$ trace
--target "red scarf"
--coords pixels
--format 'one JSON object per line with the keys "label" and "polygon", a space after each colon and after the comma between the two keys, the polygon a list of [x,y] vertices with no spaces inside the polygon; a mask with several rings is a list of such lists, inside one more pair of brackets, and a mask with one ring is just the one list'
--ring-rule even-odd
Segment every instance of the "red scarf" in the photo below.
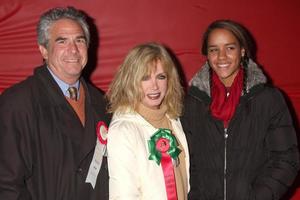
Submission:
{"label": "red scarf", "polygon": [[[232,117],[234,113],[239,102],[243,87],[243,70],[241,67],[230,88],[226,88],[220,80],[215,72],[213,70],[212,77],[212,86],[211,91],[212,101],[210,107],[211,112],[214,117],[223,121],[225,129],[226,127],[227,129],[228,124]],[[227,92],[229,92],[229,96],[227,98]]]}

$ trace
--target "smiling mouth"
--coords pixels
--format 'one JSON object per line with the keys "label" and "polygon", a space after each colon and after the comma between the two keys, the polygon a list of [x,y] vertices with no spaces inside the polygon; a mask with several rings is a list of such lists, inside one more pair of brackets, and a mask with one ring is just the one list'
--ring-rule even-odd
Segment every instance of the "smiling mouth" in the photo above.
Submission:
{"label": "smiling mouth", "polygon": [[148,94],[146,95],[149,99],[154,100],[159,99],[159,98],[161,94],[160,93],[156,93],[154,94]]}
{"label": "smiling mouth", "polygon": [[228,64],[218,64],[217,66],[220,68],[225,68],[231,66]]}
{"label": "smiling mouth", "polygon": [[65,62],[70,63],[78,63],[79,61],[79,59],[67,59],[69,60],[65,60]]}

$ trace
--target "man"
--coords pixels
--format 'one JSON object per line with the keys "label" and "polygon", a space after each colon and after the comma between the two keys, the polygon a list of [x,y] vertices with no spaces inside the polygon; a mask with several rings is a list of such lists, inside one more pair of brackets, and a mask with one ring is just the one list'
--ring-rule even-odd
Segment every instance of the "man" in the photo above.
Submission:
{"label": "man", "polygon": [[[94,151],[97,139],[96,129],[99,124],[107,124],[110,117],[105,114],[105,103],[102,93],[86,82],[81,76],[83,70],[87,62],[87,51],[90,38],[88,26],[85,20],[85,15],[73,7],[66,8],[54,8],[42,15],[37,28],[39,49],[45,61],[44,65],[35,69],[33,76],[5,91],[0,97],[0,199],[11,200],[15,199],[54,200],[95,199],[99,200],[108,199],[108,179],[106,159],[104,157],[101,165],[94,160],[104,155]],[[75,88],[75,96],[67,91],[69,87]],[[91,169],[96,167],[101,168],[99,173]],[[86,182],[88,174],[93,178]]]}

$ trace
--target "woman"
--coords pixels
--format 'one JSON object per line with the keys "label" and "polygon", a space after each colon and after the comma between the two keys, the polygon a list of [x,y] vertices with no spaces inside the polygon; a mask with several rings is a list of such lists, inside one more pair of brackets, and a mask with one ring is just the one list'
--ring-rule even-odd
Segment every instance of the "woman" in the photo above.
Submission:
{"label": "woman", "polygon": [[252,59],[248,43],[249,39],[246,30],[239,24],[233,21],[225,20],[219,20],[210,24],[203,37],[202,52],[208,60],[198,73],[193,77],[185,103],[185,110],[182,118],[182,122],[189,146],[191,162],[190,179],[191,188],[188,199],[215,200],[249,200],[253,199],[264,200],[279,199],[293,182],[299,167],[297,141],[291,118],[286,104],[279,90],[267,84],[266,77],[261,70]]}
{"label": "woman", "polygon": [[146,43],[138,46],[131,50],[124,61],[111,84],[107,94],[109,102],[109,111],[113,113],[113,118],[109,128],[108,137],[108,162],[110,178],[109,183],[110,199],[139,200],[151,200],[156,199],[162,200],[166,199],[171,200],[183,200],[187,199],[189,161],[187,143],[179,119],[182,109],[182,101],[183,91],[176,68],[170,56],[164,47],[156,43]]}

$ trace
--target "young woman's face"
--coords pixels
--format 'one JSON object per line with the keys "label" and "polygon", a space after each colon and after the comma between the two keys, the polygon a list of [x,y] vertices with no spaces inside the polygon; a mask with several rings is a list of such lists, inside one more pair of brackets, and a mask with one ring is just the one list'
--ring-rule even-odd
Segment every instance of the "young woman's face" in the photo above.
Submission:
{"label": "young woman's face", "polygon": [[157,61],[156,66],[154,66],[152,71],[151,74],[146,76],[142,78],[141,84],[142,94],[143,94],[141,103],[145,106],[152,109],[159,109],[163,101],[167,91],[167,73],[165,72],[164,71],[160,61]]}
{"label": "young woman's face", "polygon": [[215,71],[219,78],[226,87],[230,87],[234,79],[238,72],[240,65],[241,58],[245,53],[245,49],[241,48],[237,39],[231,32],[225,29],[214,29],[210,34],[208,38],[208,49],[207,58],[211,67]]}

